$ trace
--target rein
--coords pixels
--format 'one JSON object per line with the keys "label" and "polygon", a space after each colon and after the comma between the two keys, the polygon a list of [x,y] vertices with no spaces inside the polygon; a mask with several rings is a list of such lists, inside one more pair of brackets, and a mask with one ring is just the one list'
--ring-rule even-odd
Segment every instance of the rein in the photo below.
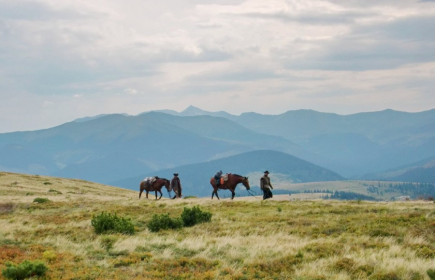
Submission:
{"label": "rein", "polygon": [[249,190],[247,190],[248,193],[255,198],[257,198],[256,195],[255,195]]}

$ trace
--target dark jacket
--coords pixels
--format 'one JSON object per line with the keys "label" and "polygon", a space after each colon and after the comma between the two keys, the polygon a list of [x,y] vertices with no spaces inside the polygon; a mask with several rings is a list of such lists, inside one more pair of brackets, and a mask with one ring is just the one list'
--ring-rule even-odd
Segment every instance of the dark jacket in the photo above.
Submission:
{"label": "dark jacket", "polygon": [[261,189],[269,189],[269,188],[273,189],[273,188],[270,181],[270,177],[269,177],[265,175],[260,179],[260,185]]}
{"label": "dark jacket", "polygon": [[171,181],[171,187],[174,191],[175,192],[177,197],[181,197],[181,195],[182,189],[180,180],[178,176],[174,176],[174,177]]}

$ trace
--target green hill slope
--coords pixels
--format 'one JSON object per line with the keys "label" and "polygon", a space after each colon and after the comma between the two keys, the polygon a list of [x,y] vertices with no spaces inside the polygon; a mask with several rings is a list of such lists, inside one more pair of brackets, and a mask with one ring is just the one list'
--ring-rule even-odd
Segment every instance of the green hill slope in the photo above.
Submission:
{"label": "green hill slope", "polygon": [[[69,180],[58,178],[7,173],[1,172],[0,177],[0,271],[4,272],[12,265],[18,265],[26,261],[40,261],[47,269],[44,279],[282,279],[428,279],[428,270],[434,269],[435,247],[435,215],[433,202],[419,201],[379,203],[375,202],[352,202],[315,200],[307,201],[285,201],[273,200],[263,201],[253,198],[230,200],[190,199],[169,200],[137,199],[137,192],[129,191],[78,180]],[[167,215],[174,219],[180,216],[184,209],[196,207],[213,215],[210,222],[175,230],[149,231],[147,225],[154,215]],[[136,231],[131,235],[111,233],[98,235],[90,222],[103,211],[131,221]],[[38,197],[46,200],[33,200]]]}

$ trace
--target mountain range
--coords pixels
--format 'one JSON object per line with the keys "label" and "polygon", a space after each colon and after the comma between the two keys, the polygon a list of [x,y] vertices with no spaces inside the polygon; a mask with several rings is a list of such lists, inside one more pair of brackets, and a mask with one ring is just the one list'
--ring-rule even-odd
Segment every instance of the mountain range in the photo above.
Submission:
{"label": "mountain range", "polygon": [[[289,111],[278,115],[264,115],[256,113],[244,113],[238,116],[223,112],[208,112],[192,106],[181,112],[168,110],[147,112],[134,116],[122,114],[112,114],[83,118],[47,129],[32,131],[4,133],[0,134],[0,170],[15,172],[84,179],[102,183],[129,186],[139,179],[152,174],[160,174],[166,177],[177,171],[192,174],[203,173],[201,183],[189,176],[184,183],[187,189],[203,184],[207,185],[210,177],[220,168],[225,172],[259,174],[267,168],[294,182],[333,180],[340,178],[357,179],[374,179],[425,182],[435,182],[432,163],[435,159],[435,109],[416,113],[411,113],[389,110],[348,115],[342,115],[306,110]],[[296,176],[294,169],[299,166],[306,166],[305,176],[300,168]],[[280,170],[276,163],[281,162],[284,170]]]}

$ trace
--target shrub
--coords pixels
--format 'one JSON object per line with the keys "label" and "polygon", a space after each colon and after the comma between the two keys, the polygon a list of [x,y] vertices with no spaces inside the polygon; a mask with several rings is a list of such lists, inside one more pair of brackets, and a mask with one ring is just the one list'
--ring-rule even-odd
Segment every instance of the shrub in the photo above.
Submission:
{"label": "shrub", "polygon": [[51,201],[47,198],[42,198],[38,197],[34,199],[33,202],[38,203],[46,203]]}
{"label": "shrub", "polygon": [[169,215],[170,214],[165,214],[159,215],[155,214],[147,225],[149,230],[153,232],[157,232],[160,230],[181,228],[183,225],[183,221],[179,218],[172,219]]}
{"label": "shrub", "polygon": [[202,223],[211,221],[212,214],[208,212],[204,212],[200,210],[199,206],[194,206],[193,208],[189,208],[185,207],[181,215],[181,218],[183,222],[184,226],[188,227],[193,226],[199,223]]}
{"label": "shrub", "polygon": [[44,275],[48,269],[45,265],[44,263],[37,261],[34,262],[26,260],[20,264],[16,265],[11,263],[7,263],[5,268],[2,272],[2,274],[5,278],[10,279],[19,280],[35,276],[39,277]]}
{"label": "shrub", "polygon": [[435,269],[430,269],[426,271],[428,272],[427,273],[429,277],[431,280],[435,280]]}
{"label": "shrub", "polygon": [[119,217],[115,214],[112,214],[103,212],[99,215],[93,217],[91,223],[95,230],[96,234],[111,233],[117,233],[115,232],[126,234],[134,234],[135,230],[133,225],[130,219]]}

